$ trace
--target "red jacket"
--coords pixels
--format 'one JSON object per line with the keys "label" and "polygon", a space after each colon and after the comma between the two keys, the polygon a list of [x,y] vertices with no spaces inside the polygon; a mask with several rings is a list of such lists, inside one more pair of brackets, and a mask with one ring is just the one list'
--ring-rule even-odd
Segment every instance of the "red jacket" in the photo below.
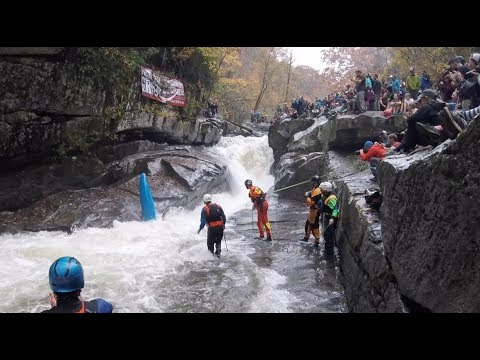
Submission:
{"label": "red jacket", "polygon": [[385,150],[381,144],[375,143],[365,154],[363,150],[360,150],[360,156],[362,160],[367,161],[371,159],[372,157],[383,158],[385,155],[386,150]]}

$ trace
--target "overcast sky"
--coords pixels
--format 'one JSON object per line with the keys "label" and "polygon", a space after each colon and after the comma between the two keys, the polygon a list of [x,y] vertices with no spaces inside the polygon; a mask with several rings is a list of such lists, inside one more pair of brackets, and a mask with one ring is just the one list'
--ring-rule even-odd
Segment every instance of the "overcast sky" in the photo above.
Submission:
{"label": "overcast sky", "polygon": [[311,67],[317,70],[321,70],[326,66],[322,63],[321,59],[321,55],[322,49],[327,49],[324,47],[291,47],[287,49],[292,50],[294,59],[294,66],[302,65],[306,65]]}

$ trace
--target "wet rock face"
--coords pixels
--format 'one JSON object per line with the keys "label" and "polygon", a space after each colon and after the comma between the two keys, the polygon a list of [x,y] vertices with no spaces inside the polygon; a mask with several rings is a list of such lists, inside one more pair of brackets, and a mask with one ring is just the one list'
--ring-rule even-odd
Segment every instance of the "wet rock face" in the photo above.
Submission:
{"label": "wet rock face", "polygon": [[[221,120],[198,118],[196,122],[156,116],[142,112],[141,104],[151,104],[151,100],[144,99],[139,92],[132,91],[127,110],[123,116],[118,113],[119,118],[111,119],[103,115],[105,111],[119,106],[123,108],[126,103],[125,89],[114,89],[106,80],[90,76],[81,69],[83,65],[75,64],[75,58],[67,60],[61,48],[0,48],[0,55],[0,140],[0,163],[11,165],[13,161],[18,166],[25,165],[30,162],[36,162],[38,158],[55,155],[62,143],[79,143],[89,137],[89,143],[94,143],[102,138],[107,138],[115,134],[127,134],[133,130],[143,136],[142,132],[155,134],[159,142],[212,145],[219,141],[223,131]],[[138,79],[133,78],[130,85],[133,90],[139,88]]]}
{"label": "wet rock face", "polygon": [[382,220],[386,256],[391,263],[393,274],[397,280],[401,293],[415,303],[431,311],[438,312],[480,312],[480,250],[480,167],[479,160],[480,122],[475,120],[461,137],[453,142],[438,147],[432,152],[418,153],[409,157],[387,160],[379,165],[378,172],[380,185],[383,191]]}
{"label": "wet rock face", "polygon": [[163,118],[142,112],[135,112],[122,119],[115,124],[113,132],[119,134],[127,135],[134,134],[139,134],[142,138],[146,138],[156,142],[167,142],[171,144],[191,144],[200,145],[198,144],[211,145],[216,144],[220,139],[223,134],[224,124],[219,118],[211,119],[203,117],[198,117],[195,122],[187,121],[182,121],[172,118]]}
{"label": "wet rock face", "polygon": [[[114,220],[123,221],[141,220],[141,212],[139,196],[139,174],[145,171],[156,205],[157,217],[159,217],[172,206],[182,206],[189,209],[193,208],[199,204],[204,193],[215,191],[228,191],[226,175],[227,166],[219,163],[188,146],[170,146],[160,150],[154,150],[138,154],[129,155],[106,166],[101,166],[103,176],[96,181],[105,181],[102,187],[91,188],[92,183],[88,186],[84,183],[72,184],[66,182],[69,178],[64,172],[51,180],[46,187],[30,186],[31,189],[43,189],[51,194],[36,194],[37,198],[46,197],[18,211],[0,213],[0,232],[55,230],[69,231],[75,228],[94,227],[109,227]],[[22,196],[21,191],[27,191],[27,185],[17,189],[17,196]],[[32,194],[26,192],[21,199],[31,200]]]}
{"label": "wet rock face", "polygon": [[377,111],[368,111],[358,115],[341,115],[334,119],[328,121],[324,126],[319,136],[319,140],[328,144],[329,148],[334,149],[361,149],[366,140],[379,141],[379,135],[383,129],[389,133],[397,133],[406,130],[406,118],[402,116],[393,116],[387,119],[383,116],[383,112]]}
{"label": "wet rock face", "polygon": [[339,252],[343,276],[343,280],[348,307],[350,312],[406,312],[403,304],[388,262],[384,255],[382,239],[382,225],[379,218],[379,214],[366,205],[364,195],[364,189],[372,184],[369,179],[371,177],[367,170],[337,183],[337,194],[340,201],[341,218],[340,225],[337,230],[337,245]]}
{"label": "wet rock face", "polygon": [[269,130],[268,137],[269,145],[273,150],[275,160],[278,161],[282,155],[288,152],[287,146],[295,133],[302,131],[310,127],[314,123],[314,119],[293,119],[287,118],[282,121],[274,123]]}
{"label": "wet rock face", "polygon": [[327,124],[328,118],[322,117],[318,119],[315,119],[313,124],[305,130],[296,132],[290,139],[286,149],[290,152],[294,152],[307,153],[319,151],[324,151],[326,144],[319,139],[319,134],[321,133],[323,125]]}
{"label": "wet rock face", "polygon": [[0,211],[12,211],[29,205],[50,194],[68,189],[75,189],[96,186],[102,183],[108,182],[108,176],[105,165],[97,159],[84,156],[64,158],[60,162],[34,166],[30,166],[23,169],[0,174]]}
{"label": "wet rock face", "polygon": [[[128,104],[129,110],[115,119],[105,116],[106,111],[127,102],[123,93],[109,85],[105,80],[88,76],[74,58],[68,60],[63,48],[0,48],[0,154],[0,167],[5,170],[0,174],[0,211],[20,209],[53,193],[74,189],[80,189],[108,184],[120,180],[119,174],[123,172],[110,163],[137,152],[160,149],[162,143],[179,144],[198,144],[213,145],[222,137],[222,122],[218,119],[199,118],[194,121],[185,121],[148,114],[142,111],[142,105],[153,102],[134,92]],[[125,164],[123,168],[132,167],[123,173],[128,181],[137,168],[138,162],[134,161],[131,165]],[[140,85],[132,79],[132,89]]]}
{"label": "wet rock face", "polygon": [[[307,154],[300,154],[291,152],[283,155],[280,159],[274,170],[275,176],[275,190],[276,190],[305,181],[309,181],[314,175],[320,175],[326,173],[327,164],[327,160],[323,152],[314,152]],[[279,199],[280,198],[296,199],[302,201],[305,199],[304,193],[312,189],[312,184],[310,182],[281,191],[278,192]]]}

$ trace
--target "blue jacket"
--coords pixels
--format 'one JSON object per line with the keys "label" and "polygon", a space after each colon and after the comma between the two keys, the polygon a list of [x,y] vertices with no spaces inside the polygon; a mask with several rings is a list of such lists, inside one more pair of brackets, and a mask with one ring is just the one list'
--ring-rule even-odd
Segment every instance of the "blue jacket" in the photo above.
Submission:
{"label": "blue jacket", "polygon": [[421,90],[423,91],[427,89],[430,89],[432,85],[430,79],[423,76],[422,76],[420,80],[421,80]]}
{"label": "blue jacket", "polygon": [[393,91],[398,93],[399,91],[400,93],[400,80],[398,79],[394,79],[392,83],[392,87]]}

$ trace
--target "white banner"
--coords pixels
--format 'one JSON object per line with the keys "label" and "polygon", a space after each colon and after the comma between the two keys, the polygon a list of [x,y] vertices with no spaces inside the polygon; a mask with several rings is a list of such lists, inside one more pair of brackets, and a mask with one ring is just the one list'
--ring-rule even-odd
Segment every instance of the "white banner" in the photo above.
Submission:
{"label": "white banner", "polygon": [[141,67],[141,75],[142,95],[160,102],[172,105],[186,107],[186,100],[183,83],[179,80],[166,77],[162,75],[157,71],[149,68]]}

